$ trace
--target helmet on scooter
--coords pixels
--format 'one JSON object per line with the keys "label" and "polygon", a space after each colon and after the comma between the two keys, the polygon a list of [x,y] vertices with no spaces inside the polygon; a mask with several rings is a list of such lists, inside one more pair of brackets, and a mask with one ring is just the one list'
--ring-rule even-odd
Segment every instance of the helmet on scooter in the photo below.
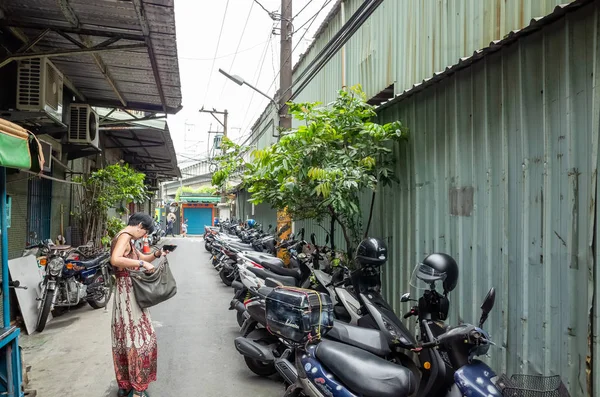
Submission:
{"label": "helmet on scooter", "polygon": [[256,224],[256,221],[253,219],[248,219],[247,222],[247,224],[249,228],[253,228]]}
{"label": "helmet on scooter", "polygon": [[444,295],[450,292],[456,287],[459,273],[458,266],[455,260],[449,255],[442,253],[435,253],[427,256],[414,269],[410,284],[417,289],[435,289],[437,283],[442,283]]}
{"label": "helmet on scooter", "polygon": [[362,240],[357,248],[356,259],[359,264],[365,266],[371,265],[372,266],[381,266],[387,261],[388,253],[386,244],[380,239],[370,237]]}

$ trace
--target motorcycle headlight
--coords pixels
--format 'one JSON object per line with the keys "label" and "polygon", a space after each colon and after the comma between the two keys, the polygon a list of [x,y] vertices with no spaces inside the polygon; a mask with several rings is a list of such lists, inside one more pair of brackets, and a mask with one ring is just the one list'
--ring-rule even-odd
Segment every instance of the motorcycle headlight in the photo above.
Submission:
{"label": "motorcycle headlight", "polygon": [[47,266],[46,266],[50,275],[54,276],[58,276],[61,272],[64,265],[64,261],[60,258],[59,258],[54,257],[56,258],[54,258],[48,262]]}

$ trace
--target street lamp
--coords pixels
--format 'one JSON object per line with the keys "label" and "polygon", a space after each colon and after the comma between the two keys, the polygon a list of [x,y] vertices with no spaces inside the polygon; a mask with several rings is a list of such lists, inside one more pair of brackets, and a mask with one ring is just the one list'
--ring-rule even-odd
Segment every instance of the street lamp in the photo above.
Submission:
{"label": "street lamp", "polygon": [[241,77],[237,75],[232,75],[219,68],[219,72],[237,84],[241,86],[245,84],[246,85],[257,92],[265,97],[274,104],[277,105],[275,101],[275,100],[246,81]]}

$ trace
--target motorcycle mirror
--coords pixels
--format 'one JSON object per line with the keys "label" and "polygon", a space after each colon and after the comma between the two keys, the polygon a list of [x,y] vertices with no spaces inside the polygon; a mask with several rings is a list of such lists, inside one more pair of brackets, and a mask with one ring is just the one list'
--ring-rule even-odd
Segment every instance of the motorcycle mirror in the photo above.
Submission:
{"label": "motorcycle mirror", "polygon": [[495,303],[495,288],[492,287],[484,299],[484,301],[481,306],[482,312],[481,318],[479,323],[479,327],[482,327],[485,322],[487,319],[489,314],[493,308]]}
{"label": "motorcycle mirror", "polygon": [[312,233],[310,237],[311,241],[313,245],[316,245],[315,233]]}
{"label": "motorcycle mirror", "polygon": [[402,303],[410,301],[410,298],[411,294],[409,293],[404,293],[401,297],[401,301]]}

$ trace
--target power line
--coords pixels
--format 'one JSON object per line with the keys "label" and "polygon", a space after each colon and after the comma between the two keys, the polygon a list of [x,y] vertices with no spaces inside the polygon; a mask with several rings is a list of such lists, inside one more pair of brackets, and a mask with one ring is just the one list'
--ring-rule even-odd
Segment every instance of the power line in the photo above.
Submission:
{"label": "power line", "polygon": [[[250,8],[239,40],[236,48],[236,52],[233,59],[232,60],[229,70],[231,71],[234,65],[237,55],[240,46],[243,40],[247,25],[250,18],[253,7],[255,3],[253,1],[250,6]],[[219,96],[219,101],[223,95],[228,79],[224,79],[224,81],[221,92]]]}
{"label": "power line", "polygon": [[292,20],[295,20],[298,16],[299,15],[311,4],[313,0],[309,0],[305,6],[298,12],[297,12],[295,16],[292,17]]}
{"label": "power line", "polygon": [[206,100],[210,86],[211,81],[215,63],[218,52],[219,47],[223,29],[229,3],[229,0],[227,0],[225,10],[223,16],[222,22],[218,38],[214,57],[210,72],[204,99],[203,102],[205,104]]}
{"label": "power line", "polygon": [[[332,0],[327,0],[321,8],[310,18],[302,25],[298,28],[295,30],[297,31],[301,30],[312,18],[313,22],[315,17],[316,18],[320,12],[330,4]],[[311,24],[312,26],[312,21]]]}
{"label": "power line", "polygon": [[184,57],[180,56],[179,58],[180,60],[201,61],[212,61],[216,59],[221,59],[236,55],[240,53],[246,52],[256,48],[264,44],[270,42],[268,41],[263,41],[252,46],[232,53],[216,57],[217,58],[204,58],[188,57]]}
{"label": "power line", "polygon": [[[327,0],[317,13],[312,16],[311,19],[307,20],[298,30],[299,30],[309,22],[310,22],[309,26],[306,29],[301,37],[292,50],[292,51],[286,60],[286,63],[292,55],[310,29],[312,25],[316,20],[320,12],[330,4],[332,0]],[[281,69],[275,76],[275,77],[267,90],[268,92],[275,83],[281,72]]]}
{"label": "power line", "polygon": [[273,17],[273,13],[265,8],[258,0],[254,0],[254,2],[260,6],[272,19]]}
{"label": "power line", "polygon": [[[263,50],[262,56],[262,60],[260,64],[257,68],[253,77],[254,85],[258,85],[258,83],[265,61],[269,43],[273,38],[272,31],[269,34],[269,42],[265,46]],[[246,120],[253,100],[255,95],[255,91],[253,89],[248,106],[246,112],[242,121],[242,131],[245,131],[246,127]]]}

